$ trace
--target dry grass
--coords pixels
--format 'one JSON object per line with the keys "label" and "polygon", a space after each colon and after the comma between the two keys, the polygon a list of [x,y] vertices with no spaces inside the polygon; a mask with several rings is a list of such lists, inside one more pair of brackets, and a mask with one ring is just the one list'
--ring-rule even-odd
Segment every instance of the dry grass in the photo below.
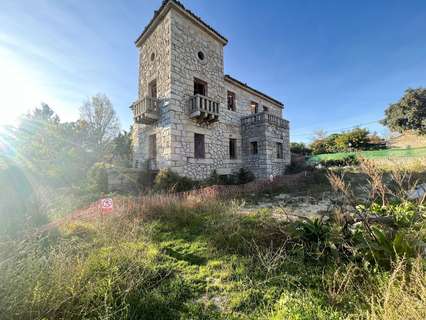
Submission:
{"label": "dry grass", "polygon": [[376,165],[380,168],[386,171],[391,171],[397,169],[403,168],[408,171],[415,172],[424,172],[426,168],[426,157],[403,157],[399,158],[379,158],[373,160]]}
{"label": "dry grass", "polygon": [[371,300],[371,310],[366,317],[371,320],[397,320],[401,319],[408,320],[421,320],[426,319],[426,273],[424,269],[422,259],[419,257],[409,270],[404,260],[400,260],[395,266],[391,275],[382,282],[382,289],[380,294],[375,296]]}

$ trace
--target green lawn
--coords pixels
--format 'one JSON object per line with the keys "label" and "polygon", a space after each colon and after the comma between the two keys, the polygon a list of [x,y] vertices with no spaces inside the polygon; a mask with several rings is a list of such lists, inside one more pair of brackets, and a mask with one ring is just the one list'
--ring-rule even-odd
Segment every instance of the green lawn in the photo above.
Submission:
{"label": "green lawn", "polygon": [[352,154],[361,156],[370,159],[386,158],[407,157],[422,157],[426,156],[426,147],[421,148],[398,149],[376,150],[371,151],[351,152],[343,152],[328,154],[322,154],[316,155],[311,158],[314,160],[334,160],[341,159],[347,156]]}

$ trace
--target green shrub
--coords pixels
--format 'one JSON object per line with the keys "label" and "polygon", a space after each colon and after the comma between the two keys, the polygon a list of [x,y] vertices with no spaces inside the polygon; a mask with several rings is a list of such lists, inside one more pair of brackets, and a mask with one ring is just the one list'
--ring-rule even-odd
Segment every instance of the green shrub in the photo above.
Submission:
{"label": "green shrub", "polygon": [[242,168],[238,171],[237,178],[238,184],[243,184],[251,182],[251,181],[255,180],[255,176],[254,175],[250,170],[243,168]]}
{"label": "green shrub", "polygon": [[305,156],[300,154],[296,154],[292,153],[291,156],[291,160],[290,164],[286,168],[286,174],[293,174],[301,172],[307,170],[311,170],[312,166],[305,161]]}
{"label": "green shrub", "polygon": [[390,230],[386,230],[378,226],[373,226],[371,227],[374,238],[369,237],[368,235],[364,235],[362,240],[358,246],[362,257],[368,260],[372,263],[386,269],[391,269],[392,263],[396,262],[400,257],[407,259],[409,261],[417,257],[423,249],[419,242],[410,232],[410,230],[404,229],[399,229],[398,231]]}
{"label": "green shrub", "polygon": [[104,163],[95,163],[90,169],[87,175],[87,179],[88,187],[91,192],[98,193],[107,193],[108,191],[108,176],[107,169],[108,165]]}
{"label": "green shrub", "polygon": [[154,173],[144,169],[139,172],[137,179],[137,184],[136,188],[138,191],[142,191],[148,189],[152,187],[154,183],[155,175]]}
{"label": "green shrub", "polygon": [[349,155],[341,159],[334,159],[320,160],[320,164],[325,167],[340,167],[358,165],[359,163],[355,155]]}
{"label": "green shrub", "polygon": [[0,236],[13,236],[18,235],[28,228],[40,226],[47,223],[48,219],[41,206],[38,193],[34,191],[37,190],[30,182],[27,176],[27,172],[16,166],[12,165],[0,168]]}
{"label": "green shrub", "polygon": [[181,176],[169,169],[162,169],[155,178],[154,183],[154,187],[153,185],[154,190],[162,192],[178,192],[189,191],[199,184],[188,177]]}
{"label": "green shrub", "polygon": [[255,178],[254,174],[249,170],[244,168],[241,168],[238,172],[233,174],[219,175],[216,170],[213,170],[210,176],[205,182],[209,185],[236,185],[245,184],[250,182],[254,180]]}
{"label": "green shrub", "polygon": [[291,153],[298,154],[307,155],[311,153],[311,150],[303,143],[292,142],[290,145],[290,149]]}

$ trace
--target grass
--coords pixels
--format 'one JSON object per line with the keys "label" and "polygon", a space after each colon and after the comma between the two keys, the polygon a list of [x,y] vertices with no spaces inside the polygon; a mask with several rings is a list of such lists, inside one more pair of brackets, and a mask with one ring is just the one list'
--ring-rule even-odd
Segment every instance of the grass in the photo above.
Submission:
{"label": "grass", "polygon": [[426,148],[410,148],[408,149],[397,149],[375,150],[370,151],[350,152],[343,152],[328,154],[321,154],[313,156],[312,159],[320,161],[321,160],[337,160],[342,159],[350,155],[355,155],[360,156],[367,159],[372,159],[395,158],[407,158],[426,157]]}
{"label": "grass", "polygon": [[[426,308],[426,278],[422,259],[407,256],[394,262],[393,268],[382,267],[365,258],[365,247],[354,245],[362,233],[360,229],[347,230],[348,225],[343,216],[330,217],[331,223],[317,220],[290,222],[275,218],[270,210],[264,209],[249,215],[239,214],[243,200],[206,198],[202,202],[193,197],[180,200],[172,196],[155,195],[136,206],[138,200],[129,197],[115,203],[126,208],[124,214],[99,219],[70,221],[41,234],[27,233],[18,238],[0,238],[0,319],[286,319],[415,319],[423,319]],[[313,175],[311,180],[275,192],[291,191],[315,194],[322,191],[324,186],[323,175]],[[425,221],[420,219],[412,229],[404,229],[408,235],[415,235],[420,242],[426,239]],[[376,255],[384,258],[381,247],[377,247]]]}

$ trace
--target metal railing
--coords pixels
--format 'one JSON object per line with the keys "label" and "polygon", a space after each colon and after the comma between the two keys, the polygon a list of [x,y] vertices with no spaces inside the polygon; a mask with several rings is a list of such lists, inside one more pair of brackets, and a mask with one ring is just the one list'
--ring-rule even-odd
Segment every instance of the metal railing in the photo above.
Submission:
{"label": "metal railing", "polygon": [[267,123],[278,127],[288,129],[289,127],[289,121],[281,118],[277,116],[270,114],[266,112],[260,112],[262,113],[257,113],[247,116],[241,118],[241,122],[242,126],[247,126],[261,124]]}

